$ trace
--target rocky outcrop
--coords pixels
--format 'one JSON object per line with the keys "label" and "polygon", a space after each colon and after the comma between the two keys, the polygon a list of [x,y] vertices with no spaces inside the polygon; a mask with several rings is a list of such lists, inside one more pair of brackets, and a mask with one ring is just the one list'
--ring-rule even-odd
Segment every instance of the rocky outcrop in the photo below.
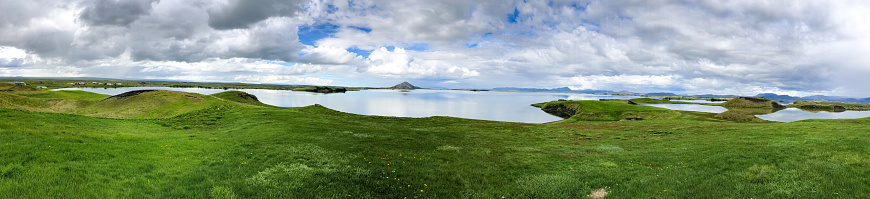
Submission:
{"label": "rocky outcrop", "polygon": [[547,105],[540,108],[543,110],[543,111],[553,115],[567,119],[576,114],[576,110],[569,108],[563,104],[555,104],[551,105]]}
{"label": "rocky outcrop", "polygon": [[242,99],[252,100],[259,101],[257,97],[254,95],[244,92],[240,92],[236,94],[238,95],[237,96]]}

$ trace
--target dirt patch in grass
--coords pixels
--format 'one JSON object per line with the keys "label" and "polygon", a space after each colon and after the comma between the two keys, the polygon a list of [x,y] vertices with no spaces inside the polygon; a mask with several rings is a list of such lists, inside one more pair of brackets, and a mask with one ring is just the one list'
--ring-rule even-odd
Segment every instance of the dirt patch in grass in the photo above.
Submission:
{"label": "dirt patch in grass", "polygon": [[590,195],[590,197],[595,198],[601,198],[605,197],[608,193],[604,188],[600,188],[602,189],[593,190]]}

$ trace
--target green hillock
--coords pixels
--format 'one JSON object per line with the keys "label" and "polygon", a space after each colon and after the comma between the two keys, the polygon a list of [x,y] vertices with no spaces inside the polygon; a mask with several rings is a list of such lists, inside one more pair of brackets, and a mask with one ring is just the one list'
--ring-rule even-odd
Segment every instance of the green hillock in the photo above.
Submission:
{"label": "green hillock", "polygon": [[0,91],[3,91],[8,90],[15,86],[15,84],[10,83],[0,82]]}
{"label": "green hillock", "polygon": [[[829,112],[843,112],[847,110],[845,106],[849,106],[849,103],[825,102],[820,102],[800,101],[796,101],[787,107],[793,107],[798,108],[805,111],[814,112],[826,111]],[[856,107],[855,105],[851,107]]]}
{"label": "green hillock", "polygon": [[786,107],[774,101],[766,99],[762,97],[738,97],[725,102],[721,106],[728,108],[766,108],[781,109]]}
{"label": "green hillock", "polygon": [[104,99],[110,96],[108,95],[99,94],[85,91],[73,90],[63,90],[61,91],[53,91],[33,93],[24,94],[20,94],[20,95],[29,97],[33,98],[54,99],[72,99],[91,100]]}
{"label": "green hillock", "polygon": [[254,95],[245,92],[239,91],[227,91],[210,95],[218,98],[236,102],[258,106],[270,106],[259,101],[258,98]]}
{"label": "green hillock", "polygon": [[25,85],[18,85],[10,83],[0,83],[0,91],[36,91],[40,90],[36,88],[31,86]]}
{"label": "green hillock", "polygon": [[227,104],[228,102],[204,95],[183,92],[156,90],[132,91],[127,93],[111,96],[96,94],[89,94],[85,92],[53,91],[23,95],[19,95],[8,93],[0,93],[0,105],[13,108],[32,111],[45,112],[64,113],[99,117],[118,118],[140,118],[144,119],[173,117],[193,111],[207,108],[221,104]]}
{"label": "green hillock", "polygon": [[768,114],[787,108],[774,101],[761,97],[737,97],[725,102],[720,105],[728,109],[729,110],[718,114],[715,116],[718,118],[734,121],[746,122],[748,121],[759,122],[766,121],[754,116],[757,115]]}
{"label": "green hillock", "polygon": [[640,120],[663,119],[674,118],[680,115],[678,112],[667,109],[649,106],[631,105],[626,102],[614,101],[604,101],[581,100],[577,101],[555,101],[535,104],[531,105],[537,107],[548,113],[568,119],[562,122],[581,121],[607,121],[630,120]]}
{"label": "green hillock", "polygon": [[162,118],[171,117],[197,110],[204,109],[213,105],[219,104],[220,100],[199,94],[174,91],[155,90],[157,91],[145,92],[130,96],[118,97],[125,94],[113,96],[96,102],[88,106],[81,110],[83,114],[93,116],[117,118]]}

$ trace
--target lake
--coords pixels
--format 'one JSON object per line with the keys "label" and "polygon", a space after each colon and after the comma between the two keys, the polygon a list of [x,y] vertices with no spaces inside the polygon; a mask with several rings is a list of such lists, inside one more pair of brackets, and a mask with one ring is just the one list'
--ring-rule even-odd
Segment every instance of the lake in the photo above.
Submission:
{"label": "lake", "polygon": [[[543,123],[557,121],[563,119],[544,112],[530,104],[552,101],[560,99],[575,100],[622,99],[636,98],[632,96],[621,96],[563,93],[523,92],[500,92],[490,91],[478,92],[458,90],[432,90],[428,89],[406,90],[395,90],[377,89],[328,94],[282,90],[248,89],[230,89],[246,92],[257,96],[260,101],[267,104],[283,107],[299,107],[317,104],[339,111],[364,115],[396,116],[403,117],[419,117],[442,116],[499,121],[534,123]],[[55,90],[80,90],[109,95],[115,95],[130,91],[150,89],[170,90],[204,94],[208,95],[225,91],[221,89],[187,88],[155,87],[125,87],[123,88],[67,88]]]}
{"label": "lake", "polygon": [[[853,119],[870,117],[870,111],[855,111],[833,112],[824,112],[826,111],[814,112],[805,111],[795,108],[787,108],[772,113],[761,115],[754,115],[759,118],[770,121],[785,122],[790,122],[808,119]],[[690,111],[714,113],[721,113],[727,111],[725,107],[705,105],[691,104],[646,104],[644,105],[665,108],[673,110]]]}
{"label": "lake", "polygon": [[833,112],[819,111],[821,112],[813,112],[805,111],[795,108],[787,108],[773,113],[761,115],[756,115],[756,117],[766,120],[773,121],[785,122],[789,122],[808,119],[854,119],[861,118],[870,117],[870,111],[855,111]]}
{"label": "lake", "polygon": [[[560,99],[575,100],[622,99],[638,98],[638,96],[620,96],[566,93],[530,92],[508,92],[490,91],[478,92],[459,90],[432,90],[428,89],[406,90],[395,90],[377,89],[328,94],[282,90],[248,89],[230,89],[246,92],[257,96],[261,102],[279,107],[299,107],[319,104],[337,111],[365,115],[412,117],[446,116],[473,119],[531,123],[543,123],[561,120],[562,118],[548,114],[538,108],[529,105],[536,103],[552,101]],[[789,108],[774,113],[756,116],[762,119],[773,121],[788,122],[806,119],[846,119],[870,117],[870,111],[849,111],[837,113],[821,112],[815,113],[803,111],[795,108]],[[109,95],[115,95],[130,91],[152,89],[181,91],[208,95],[225,91],[221,89],[154,87],[124,87],[122,88],[66,88],[54,90],[80,90]],[[675,110],[720,113],[728,110],[719,106],[688,104],[648,104],[652,106]]]}

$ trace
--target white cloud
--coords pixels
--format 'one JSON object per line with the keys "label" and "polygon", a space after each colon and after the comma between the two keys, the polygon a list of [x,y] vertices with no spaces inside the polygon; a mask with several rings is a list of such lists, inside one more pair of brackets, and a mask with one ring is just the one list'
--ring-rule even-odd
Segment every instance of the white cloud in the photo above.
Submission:
{"label": "white cloud", "polygon": [[621,87],[638,88],[663,87],[670,86],[675,83],[675,79],[679,79],[679,76],[673,75],[656,76],[648,75],[617,75],[613,76],[595,75],[589,76],[577,76],[559,80],[565,85],[571,85],[572,89],[607,89],[608,87],[616,85]]}
{"label": "white cloud", "polygon": [[[0,66],[6,76],[78,76],[178,78],[186,77],[214,81],[235,81],[236,77],[276,76],[272,78],[241,78],[246,81],[305,82],[328,82],[308,78],[332,76],[345,82],[376,82],[395,79],[424,81],[433,84],[455,81],[474,88],[515,86],[546,87],[606,88],[616,90],[702,92],[726,91],[735,93],[772,92],[799,94],[822,93],[865,97],[870,95],[864,85],[870,84],[863,74],[868,74],[870,43],[865,34],[870,31],[870,2],[858,0],[832,1],[744,0],[726,1],[525,1],[429,1],[423,0],[389,1],[348,0],[258,1],[251,4],[219,0],[131,0],[120,2],[85,0],[63,1],[59,0],[23,1],[0,0],[0,24]],[[336,26],[335,32],[325,31],[325,38],[314,41],[314,46],[302,44],[298,35],[301,26],[315,27],[327,23]],[[349,52],[350,48],[371,52],[370,56]],[[515,10],[518,15],[515,23],[507,20]],[[105,10],[124,10],[109,13]]]}

